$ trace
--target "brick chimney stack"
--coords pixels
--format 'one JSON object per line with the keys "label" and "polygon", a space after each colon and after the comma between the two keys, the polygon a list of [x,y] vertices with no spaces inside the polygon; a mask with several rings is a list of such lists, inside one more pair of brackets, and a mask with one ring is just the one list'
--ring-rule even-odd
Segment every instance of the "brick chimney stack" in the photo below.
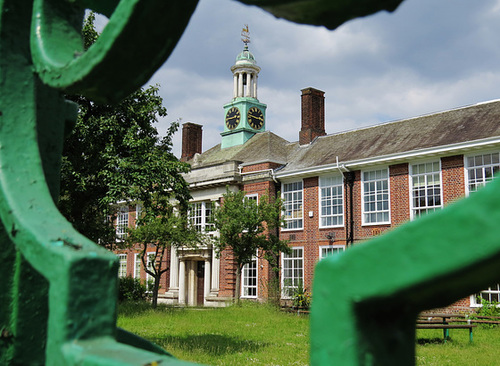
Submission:
{"label": "brick chimney stack", "polygon": [[185,162],[192,159],[196,153],[202,153],[202,126],[191,122],[187,122],[182,125],[182,148],[181,161]]}
{"label": "brick chimney stack", "polygon": [[310,143],[317,137],[326,135],[325,128],[325,123],[324,92],[320,90],[311,87],[301,90],[302,125],[299,134],[299,144],[304,145]]}

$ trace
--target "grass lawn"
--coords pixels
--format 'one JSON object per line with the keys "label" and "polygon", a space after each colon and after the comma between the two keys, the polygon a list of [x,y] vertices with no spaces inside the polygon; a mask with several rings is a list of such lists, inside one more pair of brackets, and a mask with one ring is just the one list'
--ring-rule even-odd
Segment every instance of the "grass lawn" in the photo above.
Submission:
{"label": "grass lawn", "polygon": [[[269,306],[250,303],[243,303],[241,307],[235,306],[217,309],[170,308],[161,306],[156,310],[152,310],[149,304],[120,304],[118,326],[128,330],[156,343],[180,359],[210,365],[307,365],[309,361],[309,322],[306,316],[283,313]],[[478,326],[474,331],[474,343],[470,344],[468,330],[450,330],[451,341],[442,343],[442,330],[417,330],[416,365],[468,365],[500,365],[500,327],[492,328],[483,328]]]}
{"label": "grass lawn", "polygon": [[309,361],[309,324],[308,317],[282,313],[269,306],[250,303],[243,303],[241,307],[235,306],[217,309],[203,309],[159,307],[156,311],[150,310],[150,305],[140,306],[120,305],[119,312],[118,326],[137,334],[159,345],[180,359],[211,365],[307,365]]}

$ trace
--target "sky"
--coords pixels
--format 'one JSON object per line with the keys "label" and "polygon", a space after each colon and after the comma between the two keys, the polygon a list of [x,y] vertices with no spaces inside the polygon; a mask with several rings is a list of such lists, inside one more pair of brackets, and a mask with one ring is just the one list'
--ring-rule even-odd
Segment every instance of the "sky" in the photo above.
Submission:
{"label": "sky", "polygon": [[[160,134],[164,134],[168,125],[173,121],[181,119],[181,123],[192,122],[203,125],[203,152],[219,143],[224,124],[223,105],[231,101],[233,89],[233,79],[230,68],[243,48],[240,33],[245,24],[249,25],[251,41],[249,47],[261,69],[258,82],[258,100],[267,104],[266,129],[290,141],[297,141],[301,120],[300,101],[301,89],[312,87],[325,91],[326,132],[330,134],[396,120],[414,117],[500,98],[500,0],[405,0],[394,13],[380,12],[371,16],[350,21],[333,31],[320,27],[296,24],[280,19],[256,7],[247,6],[232,0],[201,0],[174,52],[148,83],[159,84],[159,91],[169,115],[156,124]],[[181,151],[181,134],[179,130],[174,139],[173,153],[180,158]]]}

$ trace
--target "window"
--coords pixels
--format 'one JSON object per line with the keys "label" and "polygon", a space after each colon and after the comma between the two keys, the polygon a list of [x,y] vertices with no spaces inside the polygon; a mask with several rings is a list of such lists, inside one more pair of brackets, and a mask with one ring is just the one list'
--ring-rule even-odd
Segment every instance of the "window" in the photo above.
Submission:
{"label": "window", "polygon": [[343,226],[343,180],[342,176],[331,176],[329,177],[320,177],[319,181],[320,191],[320,227]]}
{"label": "window", "polygon": [[488,182],[492,180],[494,176],[500,169],[500,153],[492,153],[490,154],[484,154],[472,156],[466,158],[466,164],[468,184],[467,185],[469,193],[474,192]]}
{"label": "window", "polygon": [[345,247],[341,245],[331,245],[327,246],[321,246],[319,247],[320,253],[320,260],[330,255],[336,254],[345,250]]}
{"label": "window", "polygon": [[242,271],[242,276],[241,281],[242,285],[241,292],[241,296],[247,298],[257,298],[257,260],[255,257],[251,262],[244,265]]}
{"label": "window", "polygon": [[139,279],[140,279],[141,260],[140,254],[136,253],[134,255],[134,278]]}
{"label": "window", "polygon": [[204,202],[191,203],[189,211],[189,219],[191,224],[195,227],[197,231],[202,232],[209,232],[214,231],[214,226],[212,222],[212,202],[208,201]]}
{"label": "window", "polygon": [[[147,269],[153,272],[154,274],[154,270],[153,266],[155,265],[156,253],[154,252],[148,252],[147,255]],[[148,291],[152,291],[152,288],[153,284],[149,282],[154,281],[154,279],[151,275],[146,272],[146,284]]]}
{"label": "window", "polygon": [[436,162],[424,163],[411,165],[411,209],[412,217],[415,218],[427,213],[442,208],[441,189],[441,176],[440,161]]}
{"label": "window", "polygon": [[136,217],[135,224],[137,228],[138,221],[142,218],[141,217],[143,208],[142,204],[137,204],[136,207]]}
{"label": "window", "polygon": [[292,248],[292,252],[290,255],[286,254],[282,254],[282,298],[290,298],[293,294],[293,290],[303,285],[303,248]]}
{"label": "window", "polygon": [[128,210],[129,210],[128,206],[121,206],[118,211],[117,213],[116,226],[116,233],[117,239],[122,240],[126,238],[129,219],[129,214]]}
{"label": "window", "polygon": [[490,302],[500,302],[500,284],[495,284],[487,289],[480,292],[471,296],[471,302],[472,306],[481,306],[482,304],[482,300],[484,300]]}
{"label": "window", "polygon": [[284,211],[285,219],[285,229],[302,229],[303,225],[303,191],[302,193],[303,186],[302,181],[298,182],[283,184],[283,193],[285,212]]}
{"label": "window", "polygon": [[386,224],[390,223],[389,206],[389,186],[388,169],[384,169],[380,170],[368,171],[362,173],[363,203],[363,224]]}
{"label": "window", "polygon": [[257,204],[258,202],[258,194],[249,194],[244,197],[248,200],[252,200],[256,202]]}
{"label": "window", "polygon": [[127,273],[127,254],[119,254],[118,256],[119,260],[119,262],[118,277],[121,278],[126,277]]}

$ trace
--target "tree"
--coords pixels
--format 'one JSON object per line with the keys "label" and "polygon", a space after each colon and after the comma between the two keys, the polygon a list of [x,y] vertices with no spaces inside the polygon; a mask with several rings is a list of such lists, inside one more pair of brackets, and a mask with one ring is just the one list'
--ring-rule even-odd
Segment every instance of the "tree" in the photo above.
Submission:
{"label": "tree", "polygon": [[267,195],[260,196],[260,202],[246,197],[244,191],[231,192],[228,188],[223,197],[223,204],[214,211],[214,224],[219,233],[219,239],[215,244],[218,254],[227,249],[232,250],[236,263],[236,296],[238,304],[240,300],[241,275],[244,265],[250,263],[257,254],[257,250],[262,251],[271,264],[277,265],[277,258],[280,252],[290,252],[287,241],[280,240],[276,233],[281,223],[282,201],[278,198],[271,202]]}
{"label": "tree", "polygon": [[[116,105],[102,105],[82,96],[66,96],[79,104],[79,114],[76,124],[66,139],[63,152],[59,206],[60,210],[76,229],[97,243],[114,245],[115,239],[113,224],[116,208],[115,203],[121,201],[139,201],[150,215],[154,215],[153,192],[155,201],[175,199],[185,208],[190,197],[188,186],[181,174],[189,171],[189,166],[179,161],[171,152],[173,135],[177,130],[179,125],[176,121],[167,129],[165,137],[160,138],[154,125],[160,117],[166,116],[166,111],[156,85],[145,89],[140,89]],[[85,22],[83,29],[84,44],[87,49],[98,37],[93,24],[95,16],[91,13]]]}
{"label": "tree", "polygon": [[[200,239],[197,231],[193,229],[188,225],[186,213],[179,212],[175,212],[172,206],[165,207],[161,216],[147,214],[139,220],[139,225],[135,228],[130,228],[128,232],[127,243],[132,246],[140,246],[141,250],[140,255],[142,264],[145,272],[153,278],[154,282],[152,288],[152,307],[156,309],[161,276],[170,269],[163,266],[168,248],[184,245],[195,245]],[[154,254],[150,255],[147,249],[154,249]],[[159,209],[154,210],[158,213]]]}

